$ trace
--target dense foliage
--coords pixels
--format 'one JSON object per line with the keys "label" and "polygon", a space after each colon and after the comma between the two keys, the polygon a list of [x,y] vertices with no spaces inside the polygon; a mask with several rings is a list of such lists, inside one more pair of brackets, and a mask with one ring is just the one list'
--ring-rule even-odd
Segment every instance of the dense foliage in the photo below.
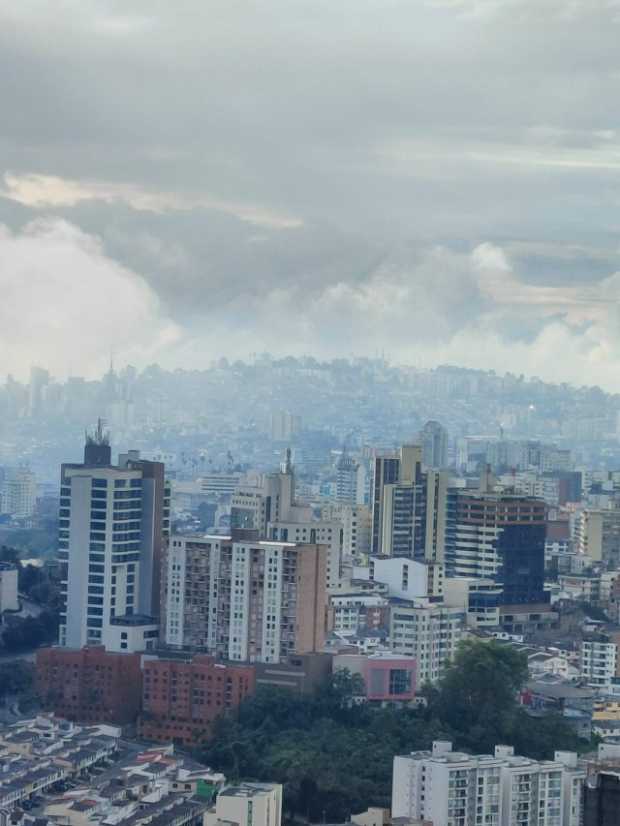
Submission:
{"label": "dense foliage", "polygon": [[0,561],[16,564],[18,571],[18,590],[20,594],[40,607],[40,614],[31,616],[5,615],[5,625],[0,635],[0,648],[10,652],[28,650],[57,641],[59,616],[61,600],[59,583],[51,577],[46,568],[24,563],[19,557],[19,553],[16,549],[3,546],[0,550]]}
{"label": "dense foliage", "polygon": [[352,702],[358,692],[357,678],[345,673],[336,674],[332,683],[310,698],[282,690],[263,688],[241,705],[238,716],[222,718],[216,725],[211,742],[198,748],[202,760],[234,779],[273,781],[285,783],[285,813],[317,821],[341,821],[371,805],[390,806],[392,761],[395,754],[429,748],[434,739],[451,739],[455,748],[488,753],[497,743],[513,744],[518,753],[537,758],[549,758],[555,749],[576,750],[584,746],[563,718],[554,714],[543,718],[531,718],[518,704],[516,694],[528,675],[525,657],[510,647],[496,643],[466,642],[438,686],[427,690],[428,705],[424,708],[378,708]]}
{"label": "dense foliage", "polygon": [[9,662],[0,662],[0,701],[4,701],[8,698],[13,697],[25,698],[31,696],[34,691],[34,675],[35,669],[33,663],[17,660],[13,660]]}

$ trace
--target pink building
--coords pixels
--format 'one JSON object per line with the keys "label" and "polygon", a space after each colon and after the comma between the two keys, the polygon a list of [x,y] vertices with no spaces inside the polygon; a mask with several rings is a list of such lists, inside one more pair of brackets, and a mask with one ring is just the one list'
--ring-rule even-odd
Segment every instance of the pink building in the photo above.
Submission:
{"label": "pink building", "polygon": [[351,654],[341,654],[334,657],[333,665],[334,671],[341,669],[347,669],[352,673],[362,675],[366,688],[366,700],[377,702],[408,702],[414,699],[416,687],[416,662],[414,658],[400,656],[389,653],[379,653],[371,655]]}

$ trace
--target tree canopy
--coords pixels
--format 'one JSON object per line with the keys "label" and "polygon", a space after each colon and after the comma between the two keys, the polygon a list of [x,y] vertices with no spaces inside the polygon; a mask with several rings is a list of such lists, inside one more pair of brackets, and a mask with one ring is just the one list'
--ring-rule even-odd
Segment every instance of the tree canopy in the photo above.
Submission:
{"label": "tree canopy", "polygon": [[524,656],[510,647],[496,642],[473,642],[464,643],[437,687],[427,690],[427,707],[377,707],[354,702],[359,693],[358,678],[346,672],[335,674],[332,682],[310,697],[265,687],[242,703],[236,716],[222,717],[215,725],[210,742],[196,745],[200,758],[233,779],[283,782],[285,789],[284,803],[287,813],[316,821],[341,820],[372,805],[390,806],[393,755],[431,747],[433,739],[451,739],[455,748],[488,754],[497,743],[513,745],[518,753],[540,759],[551,757],[555,749],[575,750],[586,747],[560,715],[532,718],[518,705],[517,694],[528,675]]}

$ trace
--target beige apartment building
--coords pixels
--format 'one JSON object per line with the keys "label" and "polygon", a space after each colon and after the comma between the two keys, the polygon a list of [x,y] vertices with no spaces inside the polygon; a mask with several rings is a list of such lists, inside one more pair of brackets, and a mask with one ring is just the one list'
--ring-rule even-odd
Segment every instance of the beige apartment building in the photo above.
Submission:
{"label": "beige apartment building", "polygon": [[165,567],[164,612],[165,642],[172,647],[204,651],[227,660],[272,663],[286,659],[290,655],[321,651],[324,645],[327,608],[326,583],[327,548],[318,544],[233,539],[228,536],[173,536],[170,540]]}

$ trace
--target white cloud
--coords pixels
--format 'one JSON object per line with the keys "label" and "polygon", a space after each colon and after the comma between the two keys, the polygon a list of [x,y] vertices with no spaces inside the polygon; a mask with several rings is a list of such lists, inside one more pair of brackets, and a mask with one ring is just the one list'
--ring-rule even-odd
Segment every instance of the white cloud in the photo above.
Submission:
{"label": "white cloud", "polygon": [[501,247],[484,242],[467,254],[458,254],[437,246],[415,262],[388,260],[366,280],[357,284],[341,282],[328,285],[310,295],[292,285],[265,293],[243,308],[235,306],[211,319],[207,329],[183,341],[171,356],[171,363],[197,364],[195,360],[224,354],[239,358],[264,349],[277,354],[309,354],[327,357],[364,354],[373,355],[383,350],[396,362],[433,366],[442,362],[536,375],[551,381],[571,381],[579,384],[600,383],[612,390],[620,390],[616,364],[620,354],[620,330],[617,307],[620,299],[620,273],[611,275],[595,287],[541,287],[524,283],[513,270],[509,257]]}
{"label": "white cloud", "polygon": [[34,208],[61,207],[74,207],[85,201],[102,201],[109,204],[124,203],[139,211],[161,213],[176,210],[189,210],[199,207],[214,209],[233,216],[251,224],[277,229],[299,228],[303,222],[299,219],[249,204],[232,203],[207,196],[186,195],[182,193],[152,191],[132,184],[106,182],[94,180],[83,181],[67,179],[56,176],[29,173],[19,175],[8,172],[4,176],[4,189],[0,189],[0,196]]}
{"label": "white cloud", "polygon": [[0,233],[0,373],[24,376],[32,364],[44,364],[56,375],[65,375],[69,369],[88,376],[100,375],[112,349],[120,360],[143,363],[158,356],[162,349],[173,344],[179,338],[179,330],[162,312],[159,299],[141,277],[107,257],[95,237],[85,234],[72,224],[55,218],[30,222],[19,234],[12,234],[4,227]]}

